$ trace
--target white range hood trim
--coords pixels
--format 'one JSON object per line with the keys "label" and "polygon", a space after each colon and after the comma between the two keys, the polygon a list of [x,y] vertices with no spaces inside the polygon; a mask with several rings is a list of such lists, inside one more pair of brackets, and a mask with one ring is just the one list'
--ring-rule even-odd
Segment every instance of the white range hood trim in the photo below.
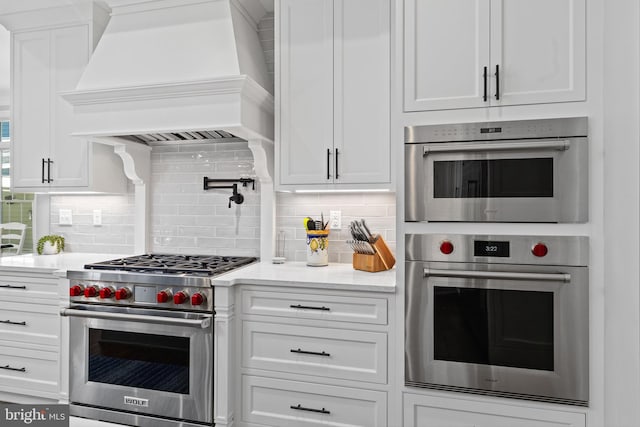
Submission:
{"label": "white range hood trim", "polygon": [[271,94],[246,75],[225,77],[213,80],[159,84],[144,86],[64,92],[59,94],[74,106],[74,136],[109,136],[128,135],[163,132],[179,132],[205,130],[224,130],[246,140],[258,138],[273,141],[274,135],[274,100]]}

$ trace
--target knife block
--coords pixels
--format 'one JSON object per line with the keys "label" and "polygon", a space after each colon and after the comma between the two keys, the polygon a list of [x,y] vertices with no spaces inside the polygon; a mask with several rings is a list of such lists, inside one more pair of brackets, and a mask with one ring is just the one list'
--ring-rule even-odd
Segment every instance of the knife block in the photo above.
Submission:
{"label": "knife block", "polygon": [[395,258],[382,237],[378,236],[371,244],[375,250],[375,254],[366,254],[354,253],[352,263],[354,269],[363,271],[374,272],[389,270],[395,265]]}

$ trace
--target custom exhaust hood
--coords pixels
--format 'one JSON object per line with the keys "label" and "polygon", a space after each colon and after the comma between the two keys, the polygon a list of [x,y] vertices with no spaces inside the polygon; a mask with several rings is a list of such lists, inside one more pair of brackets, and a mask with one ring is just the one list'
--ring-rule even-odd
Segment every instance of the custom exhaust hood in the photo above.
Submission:
{"label": "custom exhaust hood", "polygon": [[73,135],[84,137],[91,141],[112,145],[123,161],[126,174],[136,186],[136,252],[148,251],[149,195],[147,185],[150,175],[150,151],[152,145],[208,142],[212,143],[246,141],[254,156],[255,173],[260,183],[261,201],[261,258],[272,257],[274,208],[273,179],[274,99],[272,93],[273,82],[269,79],[264,54],[257,33],[257,22],[266,12],[261,2],[254,0],[100,0],[111,9],[111,17],[74,91],[59,94],[74,107]]}
{"label": "custom exhaust hood", "polygon": [[83,136],[116,137],[149,144],[169,142],[212,140],[217,141],[260,138],[272,141],[274,133],[272,83],[268,77],[264,55],[257,35],[255,10],[261,3],[254,0],[104,0],[111,9],[111,18],[83,73],[75,91],[62,94],[75,108],[74,134]]}

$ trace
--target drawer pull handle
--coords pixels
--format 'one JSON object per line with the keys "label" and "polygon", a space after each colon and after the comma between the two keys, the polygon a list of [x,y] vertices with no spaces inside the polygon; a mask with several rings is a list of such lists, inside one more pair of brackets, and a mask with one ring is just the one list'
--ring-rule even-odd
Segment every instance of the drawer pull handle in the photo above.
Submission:
{"label": "drawer pull handle", "polygon": [[17,289],[26,289],[26,287],[25,285],[19,286],[14,285],[10,285],[6,284],[8,285],[0,285],[0,288]]}
{"label": "drawer pull handle", "polygon": [[290,349],[290,352],[295,353],[303,354],[314,355],[330,357],[330,353],[326,353],[325,351],[319,352],[308,351],[302,350],[299,348],[297,349]]}
{"label": "drawer pull handle", "polygon": [[4,321],[0,321],[0,323],[6,324],[17,325],[26,326],[26,321],[19,322],[15,322],[10,320],[6,320]]}
{"label": "drawer pull handle", "polygon": [[307,306],[303,306],[303,305],[298,304],[296,305],[290,305],[291,308],[302,309],[317,310],[326,311],[330,311],[330,308],[322,306],[322,307]]}
{"label": "drawer pull handle", "polygon": [[330,411],[328,411],[324,408],[320,409],[316,409],[303,407],[299,404],[296,406],[290,406],[291,409],[319,413],[326,414],[330,414]]}
{"label": "drawer pull handle", "polygon": [[8,365],[4,366],[0,366],[0,369],[11,370],[11,371],[26,372],[26,368],[25,367],[21,368],[16,368],[9,366],[11,365]]}

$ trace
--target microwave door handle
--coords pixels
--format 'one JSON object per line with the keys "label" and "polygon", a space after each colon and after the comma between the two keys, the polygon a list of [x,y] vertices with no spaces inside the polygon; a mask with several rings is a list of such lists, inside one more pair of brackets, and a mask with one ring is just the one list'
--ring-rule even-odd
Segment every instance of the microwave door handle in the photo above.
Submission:
{"label": "microwave door handle", "polygon": [[211,316],[207,316],[202,319],[197,320],[193,319],[187,319],[173,318],[158,316],[152,316],[114,313],[79,310],[68,308],[62,308],[60,311],[61,316],[78,317],[93,319],[100,319],[122,321],[128,321],[146,323],[160,324],[174,326],[183,326],[198,327],[203,329],[208,327],[211,323]]}
{"label": "microwave door handle", "polygon": [[423,155],[425,156],[432,153],[477,152],[504,151],[564,151],[569,149],[571,144],[567,139],[560,141],[542,141],[520,142],[488,143],[484,143],[452,144],[448,143],[442,144],[426,144],[423,148]]}
{"label": "microwave door handle", "polygon": [[508,272],[495,272],[479,271],[457,270],[445,270],[424,268],[424,277],[449,277],[483,279],[519,280],[536,281],[560,282],[569,283],[571,280],[571,275],[567,273],[550,273]]}

